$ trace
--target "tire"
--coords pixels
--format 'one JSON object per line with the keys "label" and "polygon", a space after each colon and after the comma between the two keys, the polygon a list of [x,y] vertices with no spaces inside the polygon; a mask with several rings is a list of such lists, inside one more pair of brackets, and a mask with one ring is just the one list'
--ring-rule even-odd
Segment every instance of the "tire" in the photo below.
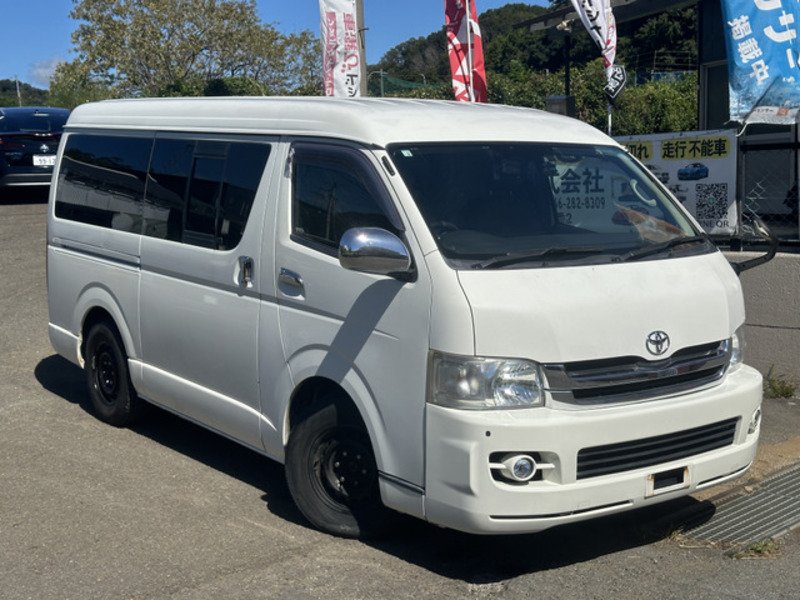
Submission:
{"label": "tire", "polygon": [[334,398],[324,402],[323,407],[309,415],[292,429],[286,451],[286,473],[289,490],[300,511],[313,525],[325,532],[342,537],[367,539],[376,537],[386,532],[394,522],[396,514],[383,505],[380,498],[377,467],[369,437],[361,420],[353,409],[347,410],[347,404]]}
{"label": "tire", "polygon": [[115,327],[107,322],[103,321],[92,326],[87,336],[85,370],[90,399],[96,415],[100,420],[120,428],[133,423],[141,412],[143,403],[137,396],[130,379],[126,354],[119,335]]}

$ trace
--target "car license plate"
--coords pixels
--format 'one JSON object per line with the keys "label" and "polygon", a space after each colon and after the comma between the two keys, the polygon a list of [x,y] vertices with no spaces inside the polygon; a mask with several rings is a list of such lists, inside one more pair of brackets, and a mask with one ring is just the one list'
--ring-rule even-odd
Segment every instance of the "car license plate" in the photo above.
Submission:
{"label": "car license plate", "polygon": [[36,166],[51,167],[55,165],[56,155],[33,155],[33,165]]}

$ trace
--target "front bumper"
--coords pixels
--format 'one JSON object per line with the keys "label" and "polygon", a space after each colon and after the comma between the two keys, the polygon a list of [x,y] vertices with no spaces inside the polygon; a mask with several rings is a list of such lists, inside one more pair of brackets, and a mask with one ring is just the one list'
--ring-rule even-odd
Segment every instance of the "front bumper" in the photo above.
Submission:
{"label": "front bumper", "polygon": [[[510,411],[463,411],[427,404],[426,425],[426,478],[424,508],[427,521],[471,533],[526,533],[675,498],[743,475],[755,457],[759,429],[749,432],[752,418],[761,406],[763,378],[753,368],[742,366],[713,388],[676,397],[630,405],[584,410],[557,410],[544,408]],[[578,454],[581,449],[624,443],[689,430],[732,419],[736,421],[732,442],[718,449],[623,472],[579,479],[577,475]],[[492,476],[489,457],[498,453],[536,454],[553,467],[539,480],[514,484]],[[684,474],[680,484],[653,490],[653,475],[678,472]]]}

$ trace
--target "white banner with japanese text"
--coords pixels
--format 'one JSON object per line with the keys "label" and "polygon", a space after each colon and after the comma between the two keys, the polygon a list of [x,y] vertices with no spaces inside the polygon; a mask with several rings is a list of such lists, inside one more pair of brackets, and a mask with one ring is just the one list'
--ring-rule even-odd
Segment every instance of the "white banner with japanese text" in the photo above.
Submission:
{"label": "white banner with japanese text", "polygon": [[355,0],[319,0],[321,31],[321,38],[323,49],[323,72],[324,92],[325,96],[350,97],[360,96],[361,61],[358,34],[357,12]]}
{"label": "white banner with japanese text", "polygon": [[730,102],[730,119],[739,122],[783,123],[788,124],[796,123],[797,113],[795,109],[800,108],[800,67],[798,67],[800,14],[800,3],[796,0],[721,0],[728,58]]}
{"label": "white banner with japanese text", "polygon": [[737,141],[734,129],[618,137],[617,141],[650,170],[694,216],[707,233],[717,235],[732,235],[736,233],[738,218],[736,199],[736,180]]}
{"label": "white banner with japanese text", "polygon": [[617,42],[616,25],[611,6],[610,0],[572,0],[573,6],[590,36],[599,47],[604,59],[604,66],[607,71],[613,64],[615,59]]}

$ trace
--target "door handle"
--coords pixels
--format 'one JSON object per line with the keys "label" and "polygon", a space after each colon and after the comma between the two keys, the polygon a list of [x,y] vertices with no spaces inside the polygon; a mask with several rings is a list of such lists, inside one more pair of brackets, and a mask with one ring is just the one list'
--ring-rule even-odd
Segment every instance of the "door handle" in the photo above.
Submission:
{"label": "door handle", "polygon": [[240,287],[245,288],[252,286],[254,269],[254,262],[252,258],[247,256],[240,256],[238,261],[239,263],[239,283]]}
{"label": "door handle", "polygon": [[281,268],[278,279],[280,283],[293,287],[298,288],[302,288],[304,284],[301,276],[294,272],[284,268]]}

